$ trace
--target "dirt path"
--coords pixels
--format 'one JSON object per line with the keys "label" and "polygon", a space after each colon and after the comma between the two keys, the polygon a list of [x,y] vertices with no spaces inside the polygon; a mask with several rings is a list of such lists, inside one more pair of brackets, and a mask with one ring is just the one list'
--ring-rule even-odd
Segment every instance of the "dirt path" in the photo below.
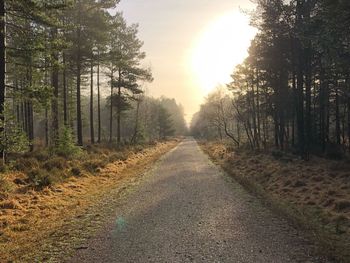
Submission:
{"label": "dirt path", "polygon": [[79,249],[74,257],[68,262],[227,262],[331,262],[315,255],[315,248],[297,230],[293,228],[284,220],[276,216],[262,205],[239,185],[228,177],[217,167],[201,151],[194,140],[187,139],[174,150],[167,154],[148,176],[145,181],[132,192],[116,208],[115,220]]}

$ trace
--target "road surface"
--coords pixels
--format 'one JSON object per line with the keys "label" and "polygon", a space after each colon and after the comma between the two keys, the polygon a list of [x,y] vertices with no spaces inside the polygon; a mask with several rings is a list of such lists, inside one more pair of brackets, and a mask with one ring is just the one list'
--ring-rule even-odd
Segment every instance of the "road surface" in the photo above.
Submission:
{"label": "road surface", "polygon": [[139,186],[132,192],[128,196],[123,204],[116,205],[115,220],[103,229],[99,234],[88,241],[69,262],[116,262],[120,263],[127,262],[252,262],[274,262],[278,263],[289,262],[330,262],[325,259],[316,255],[314,247],[303,236],[299,231],[290,226],[287,221],[276,216],[265,207],[255,198],[246,192],[240,185],[229,178],[221,169],[214,165],[200,149],[195,141],[191,139],[187,139],[162,159]]}

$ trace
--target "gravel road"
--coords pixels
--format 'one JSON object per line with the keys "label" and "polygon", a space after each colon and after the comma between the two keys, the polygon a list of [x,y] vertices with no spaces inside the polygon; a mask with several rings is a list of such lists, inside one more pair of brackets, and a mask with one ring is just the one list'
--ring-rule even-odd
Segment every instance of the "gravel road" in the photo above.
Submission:
{"label": "gravel road", "polygon": [[126,199],[116,206],[115,220],[108,225],[95,236],[77,250],[76,255],[67,262],[119,262],[238,262],[274,262],[278,263],[289,262],[331,262],[316,255],[314,246],[305,239],[301,233],[289,225],[287,221],[276,216],[265,207],[255,198],[249,194],[237,183],[228,177],[221,169],[214,165],[200,149],[195,141],[188,138],[175,149],[163,157],[141,184],[128,195]]}

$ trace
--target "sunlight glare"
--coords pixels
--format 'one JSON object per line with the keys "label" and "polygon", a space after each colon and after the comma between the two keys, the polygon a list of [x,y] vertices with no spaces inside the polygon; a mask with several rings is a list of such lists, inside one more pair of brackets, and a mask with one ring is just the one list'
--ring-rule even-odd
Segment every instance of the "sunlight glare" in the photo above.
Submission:
{"label": "sunlight glare", "polygon": [[228,83],[234,67],[243,62],[243,61],[248,55],[248,50],[251,41],[257,33],[257,30],[249,25],[249,17],[237,11],[233,11],[223,15],[209,25],[200,35],[195,42],[194,46],[191,51],[190,60],[191,70],[195,78],[195,84],[200,86],[201,90],[207,94],[217,86]]}

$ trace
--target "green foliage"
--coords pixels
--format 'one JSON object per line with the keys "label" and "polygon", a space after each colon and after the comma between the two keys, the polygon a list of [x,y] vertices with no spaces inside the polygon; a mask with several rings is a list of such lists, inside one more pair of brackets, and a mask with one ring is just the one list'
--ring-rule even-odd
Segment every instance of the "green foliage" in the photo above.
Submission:
{"label": "green foliage", "polygon": [[159,108],[158,118],[159,136],[160,139],[165,139],[166,137],[174,135],[175,131],[173,128],[172,119],[171,120],[171,115],[164,107],[160,105]]}
{"label": "green foliage", "polygon": [[9,107],[6,103],[3,114],[4,120],[0,120],[0,151],[2,151],[6,154],[11,153],[21,153],[26,152],[29,148],[29,142],[27,137],[23,130],[17,122],[15,116],[9,111]]}
{"label": "green foliage", "polygon": [[8,169],[7,165],[1,162],[0,165],[0,174],[5,173]]}
{"label": "green foliage", "polygon": [[11,191],[12,190],[12,186],[10,182],[8,181],[4,175],[5,174],[0,173],[0,199],[1,201],[1,197],[3,193],[6,193]]}
{"label": "green foliage", "polygon": [[55,153],[60,156],[67,158],[75,157],[79,156],[82,152],[82,150],[80,147],[76,146],[75,141],[73,137],[73,134],[70,128],[66,127],[65,127],[61,130],[57,145],[54,149],[54,153]]}
{"label": "green foliage", "polygon": [[47,170],[36,168],[38,169],[33,169],[27,174],[29,182],[34,186],[40,189],[50,186],[62,180],[62,176],[61,175],[62,171],[57,170],[53,170],[49,172]]}

